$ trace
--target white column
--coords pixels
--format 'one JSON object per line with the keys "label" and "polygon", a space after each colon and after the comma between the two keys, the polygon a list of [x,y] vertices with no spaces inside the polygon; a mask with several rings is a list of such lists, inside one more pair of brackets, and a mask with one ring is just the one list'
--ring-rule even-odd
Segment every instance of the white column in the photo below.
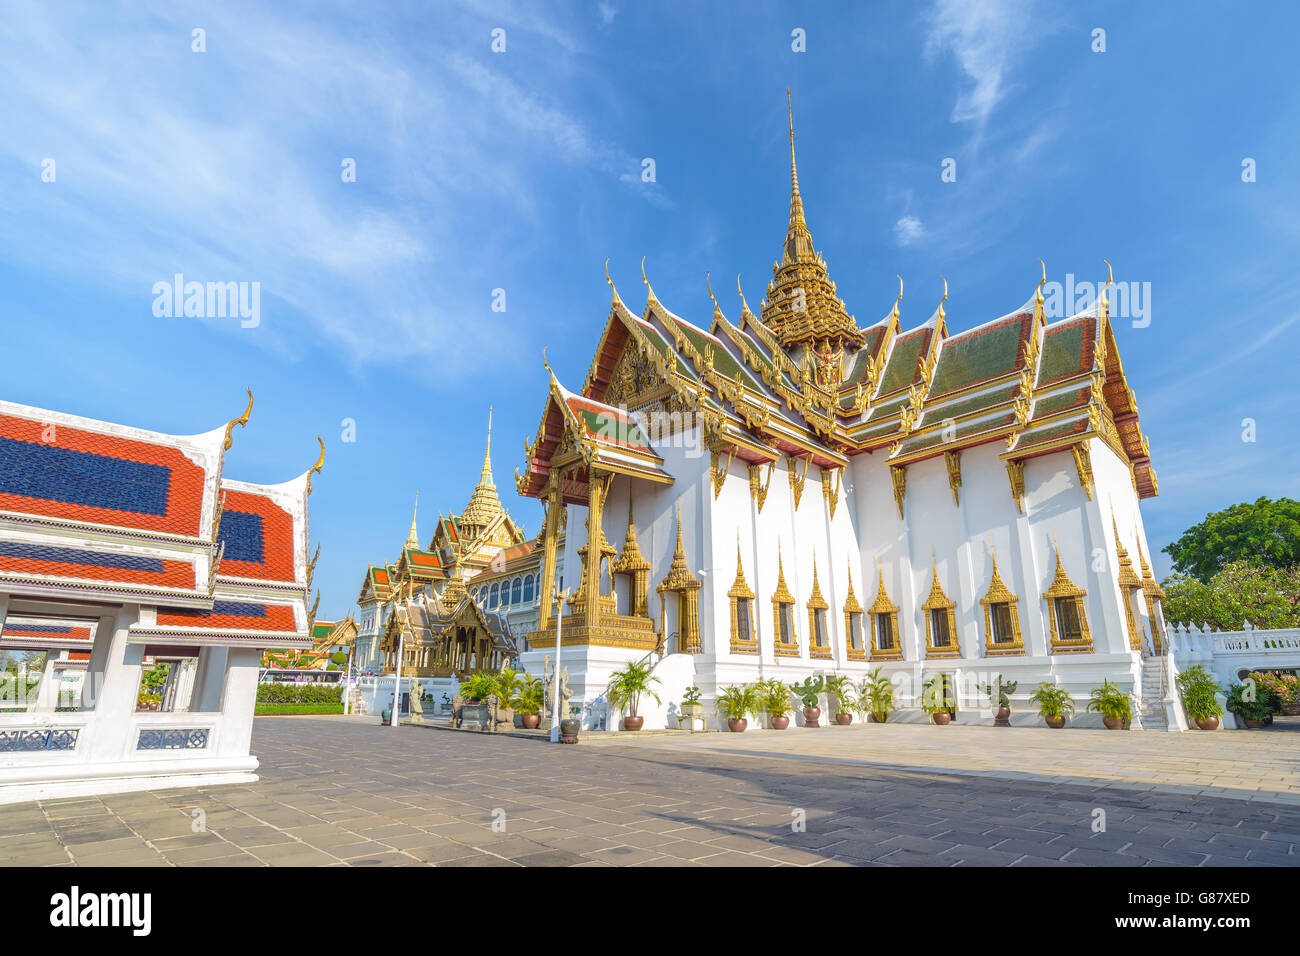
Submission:
{"label": "white column", "polygon": [[92,667],[97,663],[102,667],[102,678],[96,693],[94,722],[88,729],[89,738],[86,742],[86,761],[112,763],[120,761],[125,753],[135,752],[135,740],[130,740],[142,669],[143,645],[128,643],[128,628],[138,619],[139,609],[137,605],[124,605],[113,619],[101,621],[102,636],[97,633],[96,645],[92,653]]}
{"label": "white column", "polygon": [[237,757],[249,755],[250,751],[258,678],[262,652],[261,648],[232,647],[226,649],[224,688],[220,706],[222,716],[219,735],[218,754],[223,757]]}

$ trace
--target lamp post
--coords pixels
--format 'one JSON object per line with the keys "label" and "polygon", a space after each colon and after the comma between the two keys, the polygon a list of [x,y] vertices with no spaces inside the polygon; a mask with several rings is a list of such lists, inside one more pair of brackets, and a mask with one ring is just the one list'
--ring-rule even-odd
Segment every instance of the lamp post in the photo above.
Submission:
{"label": "lamp post", "polygon": [[559,608],[557,613],[556,630],[556,659],[553,677],[552,710],[552,718],[549,738],[551,742],[559,742],[560,736],[559,715],[560,699],[560,666],[562,622],[564,603],[568,595],[567,589],[562,591],[557,586],[553,585],[551,591],[551,597],[553,601],[558,600]]}

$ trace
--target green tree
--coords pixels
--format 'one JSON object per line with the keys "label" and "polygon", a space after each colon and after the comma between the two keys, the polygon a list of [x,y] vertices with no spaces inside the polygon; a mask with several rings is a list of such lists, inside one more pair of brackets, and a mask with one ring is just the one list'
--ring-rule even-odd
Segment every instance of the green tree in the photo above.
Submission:
{"label": "green tree", "polygon": [[1206,584],[1229,563],[1245,560],[1260,566],[1275,568],[1291,568],[1300,563],[1300,502],[1289,498],[1272,499],[1261,497],[1253,503],[1242,503],[1207,515],[1203,521],[1184,532],[1180,538],[1163,549],[1172,559],[1174,571]]}
{"label": "green tree", "polygon": [[1173,574],[1162,583],[1167,596],[1162,603],[1165,619],[1169,622],[1210,624],[1221,630],[1239,630],[1245,620],[1260,628],[1283,628],[1300,627],[1300,566],[1285,568],[1265,566],[1245,560],[1237,560],[1226,565],[1206,582],[1180,574]]}

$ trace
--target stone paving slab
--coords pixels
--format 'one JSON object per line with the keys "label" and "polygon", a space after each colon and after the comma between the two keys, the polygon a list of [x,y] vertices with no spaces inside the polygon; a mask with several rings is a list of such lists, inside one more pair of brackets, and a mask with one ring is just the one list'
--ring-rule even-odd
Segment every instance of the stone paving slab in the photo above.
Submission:
{"label": "stone paving slab", "polygon": [[[254,750],[262,761],[258,783],[0,806],[0,866],[91,865],[239,866],[595,866],[1050,866],[1294,866],[1300,864],[1300,805],[1295,804],[1297,758],[1286,735],[1228,733],[1176,735],[892,724],[763,733],[643,736],[625,746],[612,734],[598,746],[548,746],[516,738],[385,728],[357,718],[281,718],[255,721]],[[1106,830],[1093,832],[1098,810],[1105,812]],[[195,809],[204,810],[204,826],[195,833]]]}

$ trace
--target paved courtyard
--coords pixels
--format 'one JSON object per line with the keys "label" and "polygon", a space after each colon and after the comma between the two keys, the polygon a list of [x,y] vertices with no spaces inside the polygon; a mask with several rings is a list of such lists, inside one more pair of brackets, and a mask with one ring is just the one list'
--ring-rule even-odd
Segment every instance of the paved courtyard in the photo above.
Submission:
{"label": "paved courtyard", "polygon": [[254,750],[263,761],[259,783],[0,806],[0,865],[413,865],[466,866],[1081,865],[1292,866],[1300,864],[1300,735],[1286,732],[1155,734],[899,724],[772,732],[594,739],[572,746],[419,728],[392,730],[365,718],[266,718],[255,721]]}

